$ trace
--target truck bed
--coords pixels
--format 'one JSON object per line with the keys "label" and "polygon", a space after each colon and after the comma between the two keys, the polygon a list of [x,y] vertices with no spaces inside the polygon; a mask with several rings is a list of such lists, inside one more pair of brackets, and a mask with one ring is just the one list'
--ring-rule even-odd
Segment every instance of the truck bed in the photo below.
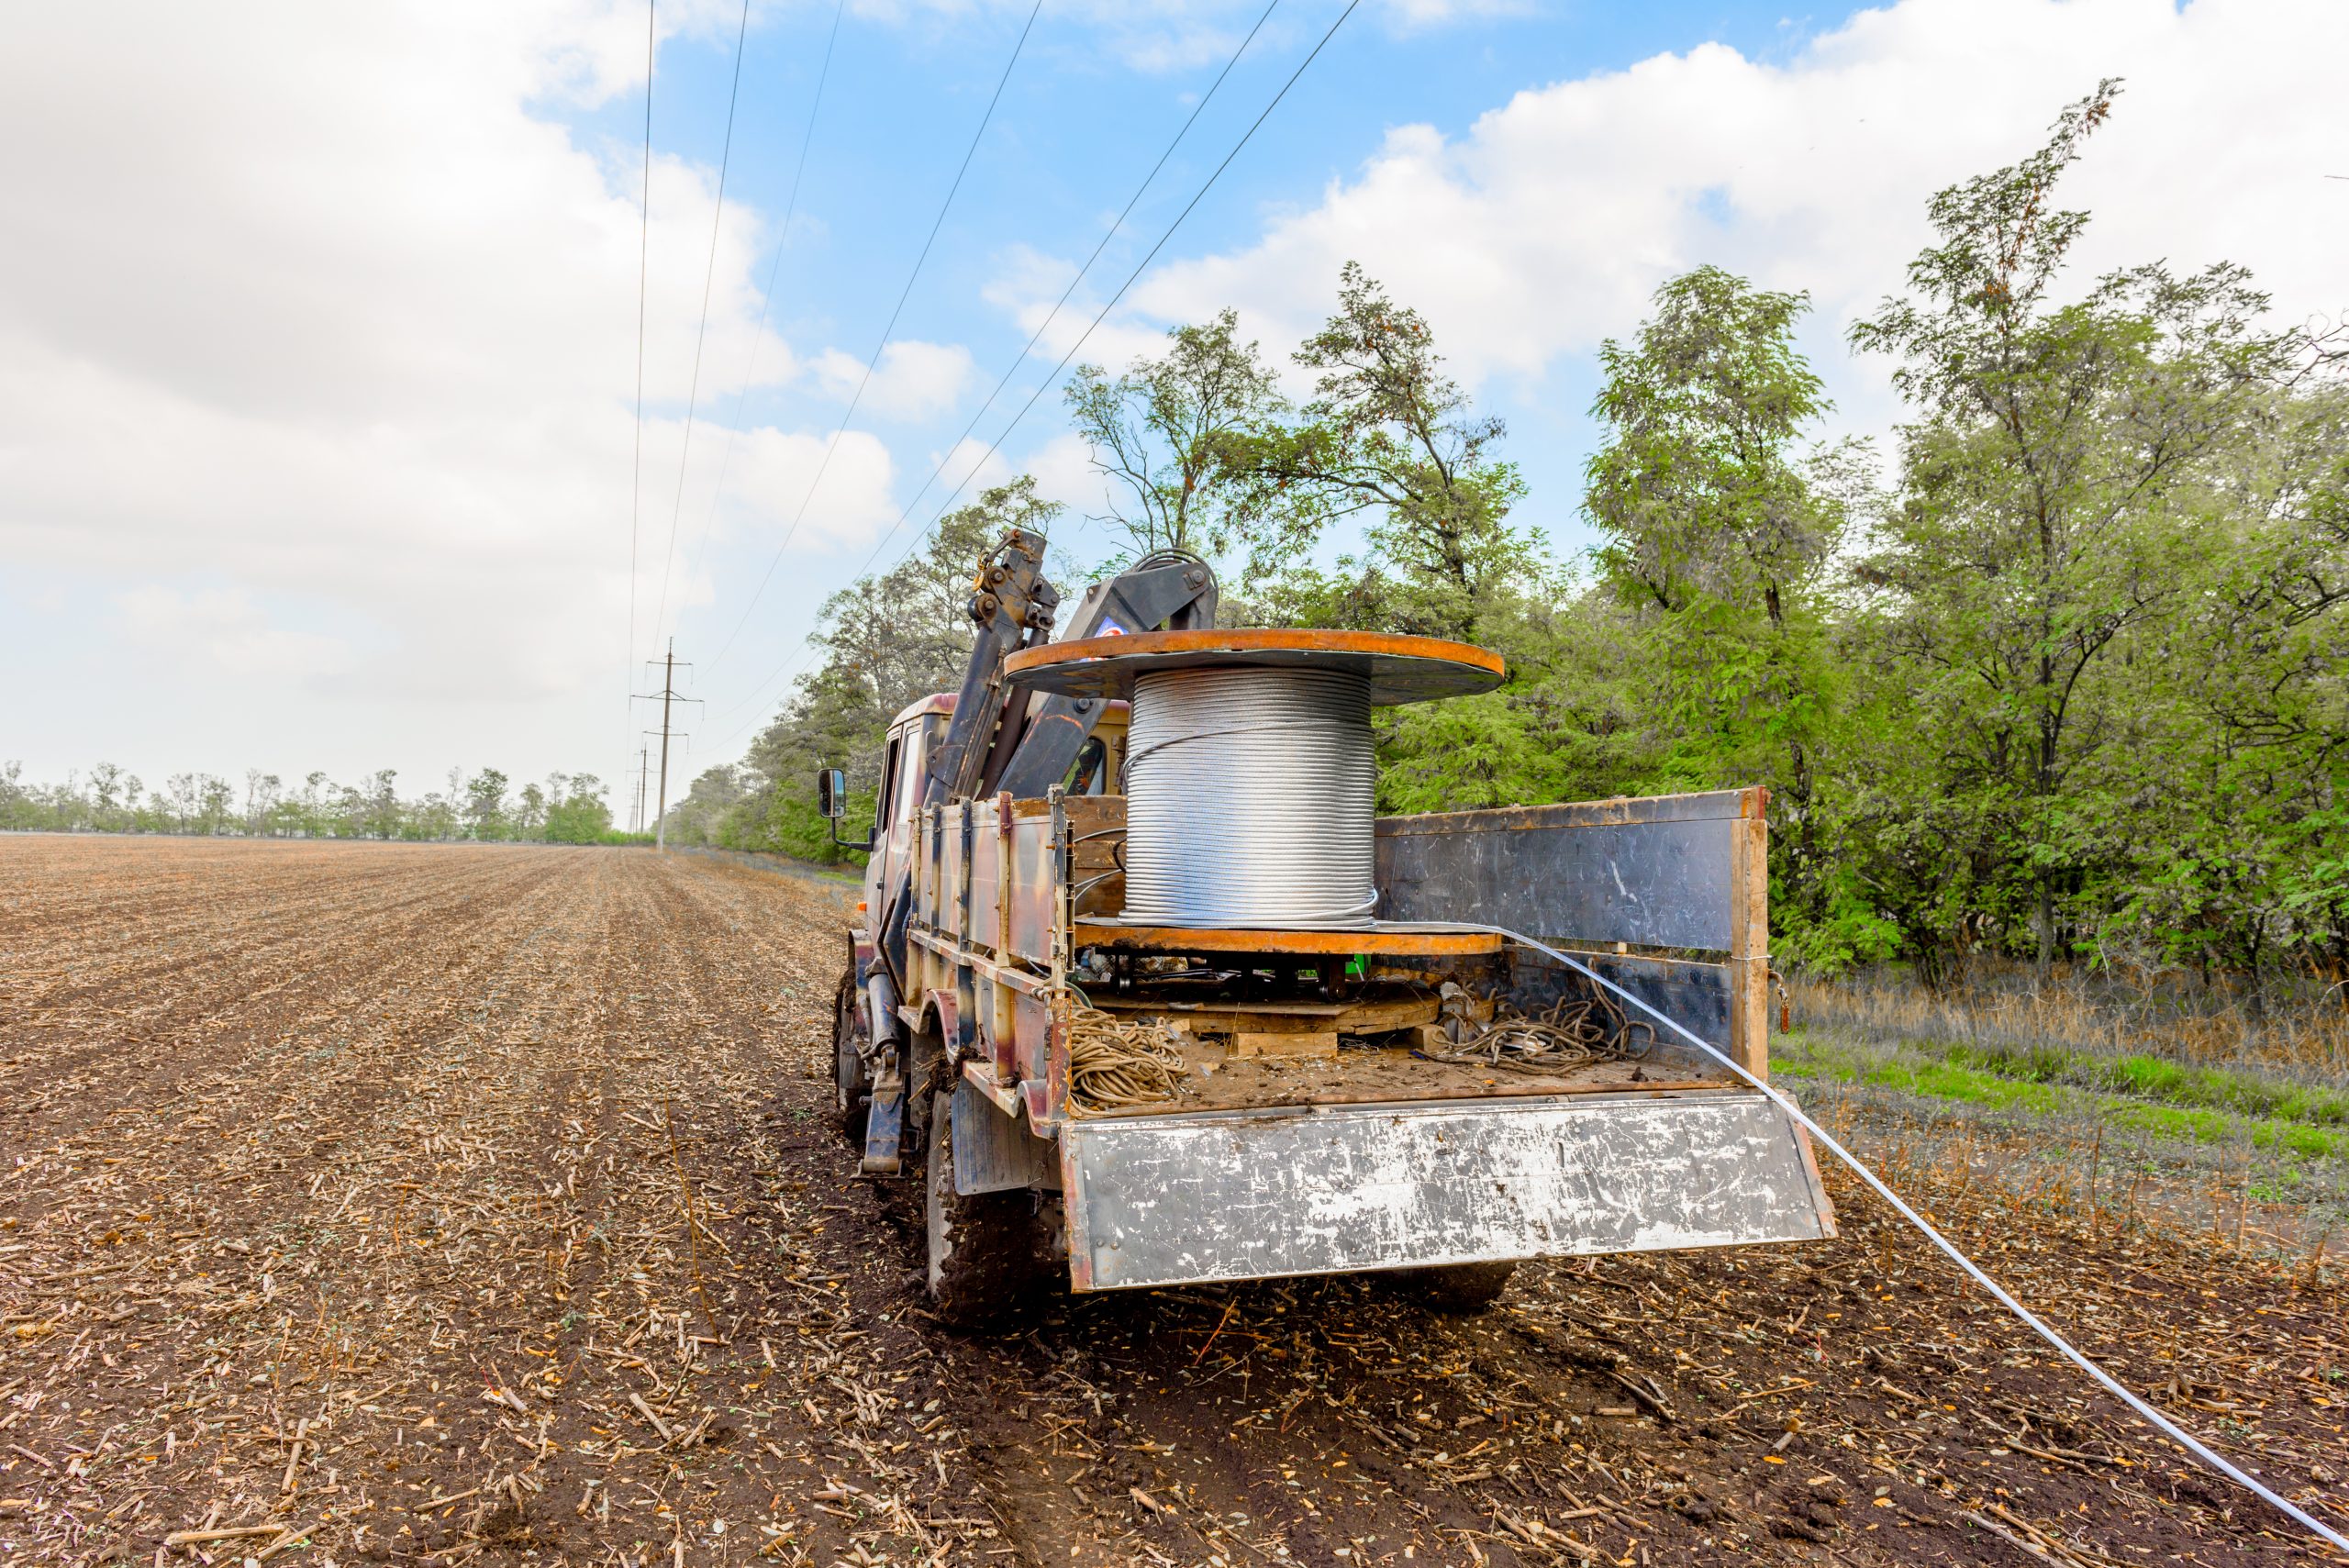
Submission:
{"label": "truck bed", "polygon": [[1330,1058],[1268,1056],[1234,1057],[1226,1050],[1203,1040],[1185,1047],[1191,1071],[1172,1101],[1097,1115],[1129,1117],[1197,1111],[1643,1091],[1699,1090],[1731,1086],[1725,1078],[1701,1078],[1680,1065],[1660,1072],[1628,1060],[1598,1061],[1542,1073],[1431,1060],[1404,1047],[1346,1047]]}

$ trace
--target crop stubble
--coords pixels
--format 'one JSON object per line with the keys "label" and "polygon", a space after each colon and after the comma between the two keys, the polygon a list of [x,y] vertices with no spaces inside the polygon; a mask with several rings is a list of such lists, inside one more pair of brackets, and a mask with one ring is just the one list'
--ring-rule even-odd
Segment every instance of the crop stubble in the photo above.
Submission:
{"label": "crop stubble", "polygon": [[[2199,1474],[2026,1342],[1845,1183],[1842,1241],[1807,1248],[1533,1266],[1488,1317],[1450,1320],[1358,1279],[1075,1299],[1019,1336],[951,1334],[922,1313],[907,1197],[860,1183],[825,1121],[829,987],[841,958],[839,901],[825,884],[694,857],[523,847],[0,840],[0,1551],[17,1560],[1059,1563],[1886,1562],[2221,1562],[2310,1559],[2254,1503]],[[2141,1236],[2089,1236],[1954,1193],[1928,1194],[1996,1269],[2129,1376],[2303,1496],[2341,1510],[2349,1364],[2338,1293],[2316,1278]]]}

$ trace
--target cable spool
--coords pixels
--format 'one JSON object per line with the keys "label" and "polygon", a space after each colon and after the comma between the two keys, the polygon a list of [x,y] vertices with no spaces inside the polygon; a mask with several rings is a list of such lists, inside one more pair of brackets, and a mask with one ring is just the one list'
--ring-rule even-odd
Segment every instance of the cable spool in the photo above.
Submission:
{"label": "cable spool", "polygon": [[1067,695],[1131,699],[1123,778],[1127,800],[1124,924],[1152,927],[1364,929],[1375,925],[1375,760],[1369,714],[1374,706],[1491,689],[1506,675],[1498,655],[1461,643],[1367,633],[1258,629],[1157,632],[1083,639],[1022,651],[1005,662],[1011,684]]}
{"label": "cable spool", "polygon": [[1375,778],[1368,675],[1354,670],[1225,667],[1148,672],[1135,677],[1124,774],[1127,811],[1124,919],[1136,923],[1195,927],[1368,927],[1375,910],[1373,821]]}

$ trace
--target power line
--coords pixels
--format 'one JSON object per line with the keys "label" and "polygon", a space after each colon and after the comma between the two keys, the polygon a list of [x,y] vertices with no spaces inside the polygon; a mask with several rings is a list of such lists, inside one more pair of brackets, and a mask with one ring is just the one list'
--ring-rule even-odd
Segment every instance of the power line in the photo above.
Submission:
{"label": "power line", "polygon": [[948,445],[932,472],[910,499],[889,531],[883,536],[884,542],[900,528],[959,450],[1007,387],[1138,204],[1281,1],[1271,0],[1191,112],[1069,284],[1046,317],[1039,325],[953,443]]}
{"label": "power line", "polygon": [[[625,687],[632,687],[634,664],[633,646],[637,617],[637,572],[640,543],[640,491],[647,281],[649,273],[649,214],[653,80],[656,50],[655,10],[657,0],[647,0],[647,80],[644,113],[642,186],[640,211],[639,310],[637,328],[637,349],[634,452],[631,491],[631,534],[629,632],[624,655]],[[632,725],[632,706],[629,710]]]}
{"label": "power line", "polygon": [[1043,0],[1036,1],[969,144],[913,268],[840,424],[826,447],[815,474],[785,534],[735,627],[711,662],[711,669],[720,662],[745,625],[789,544],[862,398],[937,237],[1029,37]]}
{"label": "power line", "polygon": [[[1054,367],[971,467],[940,507],[924,532],[925,538],[986,461],[1031,410],[1036,401],[1126,294],[1338,31],[1358,7],[1361,0],[1352,0],[1197,192]],[[797,666],[792,666],[789,657],[752,688],[752,696],[729,712],[733,712],[755,701],[778,676],[803,669],[813,653],[802,651]],[[893,525],[857,573],[860,577],[869,569],[897,528]],[[724,746],[750,727],[746,724],[718,744]],[[901,562],[917,547],[910,544],[899,559]]]}
{"label": "power line", "polygon": [[[987,460],[1012,432],[1128,292],[1318,56],[1362,1],[1351,1],[1209,176],[1063,355],[984,452],[976,459],[931,519],[933,528]],[[895,527],[881,539],[859,573],[869,568],[896,531]],[[900,562],[916,547],[910,544]]]}
{"label": "power line", "polygon": [[688,467],[690,444],[697,402],[698,378],[702,361],[717,252],[722,227],[723,206],[747,30],[750,0],[742,4],[723,142],[695,354],[672,520],[664,559],[662,590],[656,605],[655,628],[662,623]]}
{"label": "power line", "polygon": [[847,0],[838,0],[792,179],[774,260],[762,298],[762,309],[751,338],[750,352],[711,497],[710,504],[689,570],[689,579],[698,574],[722,498],[732,451],[738,440],[749,394],[753,382],[764,325],[772,307],[776,284],[788,243],[813,132],[823,98],[841,22]]}

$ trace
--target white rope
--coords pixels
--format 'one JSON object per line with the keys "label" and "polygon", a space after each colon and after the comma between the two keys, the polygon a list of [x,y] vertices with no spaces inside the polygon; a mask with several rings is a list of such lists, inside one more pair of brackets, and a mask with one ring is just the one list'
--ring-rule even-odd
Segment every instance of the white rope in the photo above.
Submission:
{"label": "white rope", "polygon": [[1505,929],[1464,923],[1441,923],[1455,929],[1497,934],[1550,956],[1656,1019],[1774,1101],[2001,1305],[2093,1380],[2203,1462],[2252,1493],[2336,1548],[2349,1552],[2349,1536],[2323,1523],[2199,1440],[2146,1400],[2131,1391],[2017,1300],[1791,1100],[1719,1050],[1660,1011],[1572,956],[1524,934]]}

